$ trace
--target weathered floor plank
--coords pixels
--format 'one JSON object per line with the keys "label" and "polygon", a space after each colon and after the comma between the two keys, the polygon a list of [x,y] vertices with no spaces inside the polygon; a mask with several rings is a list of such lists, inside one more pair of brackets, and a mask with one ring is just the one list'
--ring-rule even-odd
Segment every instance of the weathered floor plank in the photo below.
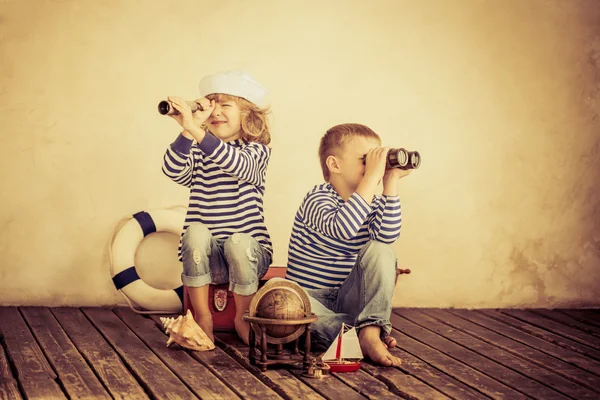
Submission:
{"label": "weathered floor plank", "polygon": [[509,397],[515,399],[525,399],[528,397],[523,394],[502,383],[495,380],[471,367],[448,356],[442,352],[436,349],[418,341],[411,337],[395,329],[392,334],[399,343],[399,347],[410,353],[435,368],[456,380],[459,384],[455,385],[457,388],[448,384],[441,386],[434,383],[433,377],[427,381],[438,390],[450,396],[453,391],[463,389],[462,385],[475,389],[477,393],[469,392],[471,396],[480,397],[477,392],[491,398],[498,399]]}
{"label": "weathered floor plank", "polygon": [[525,332],[567,349],[571,350],[600,361],[600,351],[590,347],[585,346],[580,343],[560,335],[538,327],[507,315],[498,310],[492,310],[487,309],[476,311],[504,323],[517,328]]}
{"label": "weathered floor plank", "polygon": [[365,397],[348,386],[340,380],[334,375],[331,376],[324,379],[316,379],[304,377],[303,378],[301,370],[295,369],[297,370],[291,370],[292,374],[321,395],[329,399],[358,400],[364,400]]}
{"label": "weathered floor plank", "polygon": [[[340,380],[357,392],[369,399],[390,398],[400,398],[399,396],[390,391],[388,387],[381,381],[372,375],[362,369],[353,372],[333,374]],[[362,365],[368,365],[368,362],[363,362]],[[374,366],[373,366],[375,368],[379,368]]]}
{"label": "weathered floor plank", "polygon": [[22,399],[21,393],[19,392],[18,385],[18,381],[14,377],[11,371],[9,362],[6,354],[4,348],[4,343],[3,336],[0,336],[0,400],[5,400]]}
{"label": "weathered floor plank", "polygon": [[595,327],[600,328],[600,316],[591,310],[585,309],[557,309],[551,311],[561,313],[577,320],[584,323]]}
{"label": "weathered floor plank", "polygon": [[288,368],[269,368],[263,372],[257,366],[251,365],[248,355],[248,347],[235,336],[226,334],[222,334],[216,339],[217,345],[260,380],[274,390],[280,395],[285,398],[294,398],[312,400],[322,399],[324,397],[314,391],[291,373]]}
{"label": "weathered floor plank", "polygon": [[47,308],[35,307],[23,307],[21,311],[30,328],[43,350],[48,360],[57,374],[62,386],[70,398],[86,398],[109,399],[110,397],[101,383],[96,377],[81,355],[77,350],[57,321]]}
{"label": "weathered floor plank", "polygon": [[534,309],[529,311],[542,316],[546,318],[580,330],[587,333],[597,336],[597,341],[600,342],[600,328],[590,324],[581,322],[574,318],[568,315],[551,310],[543,309]]}
{"label": "weathered floor plank", "polygon": [[196,395],[203,399],[232,399],[239,398],[229,387],[214,375],[202,364],[193,358],[182,348],[176,344],[166,347],[167,336],[160,332],[153,320],[134,313],[133,310],[122,308],[114,310],[115,314],[128,325],[131,330],[178,376]]}
{"label": "weathered floor plank", "polygon": [[404,335],[398,345],[406,350],[465,383],[492,398],[525,398],[529,397],[524,392],[531,392],[531,385],[538,389],[540,385],[530,379],[521,376],[503,366],[485,358],[434,333],[400,316],[406,310],[395,310],[391,317],[393,326]]}
{"label": "weathered floor plank", "polygon": [[[472,334],[477,335],[507,350],[544,366],[556,366],[555,370],[565,376],[579,381],[589,388],[600,391],[600,363],[580,354],[556,345],[495,320],[483,314],[472,311],[462,310],[447,310],[442,313],[458,316],[466,321],[479,325],[481,330],[469,325],[460,324]],[[499,334],[507,340],[503,340],[494,334]]]}
{"label": "weathered floor plank", "polygon": [[147,394],[123,363],[115,351],[99,333],[79,308],[58,307],[49,309],[65,331],[80,353],[92,367],[95,373],[114,399],[133,399],[138,400],[149,399]]}
{"label": "weathered floor plank", "polygon": [[502,310],[503,313],[512,317],[550,331],[595,349],[600,351],[600,341],[596,336],[588,334],[579,330],[551,320],[527,310]]}
{"label": "weathered floor plank", "polygon": [[[499,335],[447,313],[436,310],[415,311],[409,310],[404,314],[420,325],[432,330],[454,342],[474,350],[480,354],[504,365],[523,375],[535,380],[571,397],[585,399],[596,399],[599,394],[592,389],[600,380],[588,373],[591,383],[573,381],[586,372],[548,356],[540,352],[536,352],[531,359],[525,356],[530,349],[526,346],[521,346],[522,353],[512,353],[506,345],[507,339]],[[569,369],[572,376],[559,375],[556,370],[561,369]],[[536,356],[540,358],[540,362],[535,360]]]}
{"label": "weathered floor plank", "polygon": [[66,396],[56,381],[57,377],[34,338],[29,328],[16,307],[0,307],[0,330],[3,334],[9,360],[14,365],[20,386],[27,398],[36,399],[64,399]]}
{"label": "weathered floor plank", "polygon": [[321,400],[326,399],[441,399],[600,398],[600,312],[596,310],[512,310],[394,309],[392,335],[399,343],[389,351],[404,362],[398,367],[378,367],[363,359],[361,371],[334,375],[320,380],[303,377],[301,362],[295,367],[270,367],[264,372],[249,363],[248,348],[234,335],[219,332],[215,351],[195,352],[177,346],[166,347],[167,338],[158,317],[141,315],[127,308],[92,308],[0,307],[0,399],[109,398],[123,399],[172,398],[241,398]]}
{"label": "weathered floor plank", "polygon": [[[413,381],[422,382],[435,390],[440,392],[449,397],[467,400],[474,399],[480,399],[483,395],[475,389],[469,386],[452,376],[445,373],[441,370],[436,368],[423,360],[408,352],[405,348],[412,349],[418,348],[421,344],[399,333],[399,330],[393,330],[390,335],[395,338],[398,344],[395,348],[390,349],[390,353],[403,361],[398,370],[414,379],[409,380],[411,387],[419,388],[409,394],[421,399],[424,395],[418,396],[420,390],[427,394],[426,398],[439,396],[425,387]],[[398,379],[399,375],[395,369],[385,368],[379,368],[379,373],[389,381]],[[397,390],[402,393],[405,387],[400,386],[396,386]],[[429,360],[436,359],[435,354],[430,353],[431,358],[425,357]]]}
{"label": "weathered floor plank", "polygon": [[[245,398],[278,399],[282,398],[277,393],[263,383],[221,349],[217,346],[214,350],[201,352],[195,351],[189,353],[192,357],[201,363],[214,375],[224,382],[239,396]],[[150,317],[156,322],[157,326],[161,326],[160,318],[154,315]]]}
{"label": "weathered floor plank", "polygon": [[[414,399],[430,399],[441,400],[450,398],[439,391],[410,375],[395,368],[382,368],[376,367],[370,364],[364,364],[361,368],[376,378],[387,384],[391,391],[396,393],[403,398]],[[404,359],[402,363],[407,363]]]}
{"label": "weathered floor plank", "polygon": [[196,397],[179,379],[172,371],[165,366],[162,362],[111,310],[98,308],[84,308],[83,312],[124,360],[128,367],[133,372],[140,383],[156,398],[171,398],[191,399]]}
{"label": "weathered floor plank", "polygon": [[[392,392],[388,388],[384,383],[363,371],[357,371],[350,373],[335,373],[324,379],[330,382],[336,378],[340,381],[344,383],[347,387],[337,394],[341,396],[354,396],[358,393],[366,398],[372,399],[381,397],[396,398],[397,396]],[[248,356],[249,347],[243,344],[240,340],[235,339],[223,344],[226,346],[226,351],[235,353],[237,357],[241,358],[241,362],[249,369],[256,371],[256,374],[266,377],[265,373],[261,372],[258,368],[251,366]],[[311,389],[296,377],[296,381],[308,390]],[[268,371],[266,372],[277,372],[285,370],[281,369]],[[299,363],[297,369],[302,369],[302,365]],[[333,384],[341,388],[336,381]]]}
{"label": "weathered floor plank", "polygon": [[573,394],[587,398],[595,398],[596,394],[585,389],[564,378],[536,365],[462,332],[452,328],[417,310],[409,309],[401,312],[402,316],[450,341],[452,345],[445,343],[443,350],[456,358],[464,361],[493,377],[511,384],[532,397],[547,399],[565,399]]}

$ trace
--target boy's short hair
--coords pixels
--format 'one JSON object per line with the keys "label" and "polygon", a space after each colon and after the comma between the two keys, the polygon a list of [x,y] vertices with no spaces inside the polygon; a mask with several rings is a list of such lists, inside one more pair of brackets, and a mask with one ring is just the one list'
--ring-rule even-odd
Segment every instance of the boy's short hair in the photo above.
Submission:
{"label": "boy's short hair", "polygon": [[371,129],[365,125],[354,123],[346,123],[331,127],[320,140],[319,151],[319,156],[323,177],[329,183],[330,173],[326,163],[327,158],[334,153],[334,151],[344,146],[347,141],[355,137],[373,138],[381,141],[380,137]]}
{"label": "boy's short hair", "polygon": [[228,94],[217,93],[215,94],[210,94],[205,97],[209,100],[215,100],[215,102],[220,103],[227,101],[235,101],[241,112],[241,125],[242,131],[241,138],[248,141],[261,143],[265,145],[270,145],[271,139],[268,115],[270,111],[268,106],[264,107],[260,107],[244,98]]}

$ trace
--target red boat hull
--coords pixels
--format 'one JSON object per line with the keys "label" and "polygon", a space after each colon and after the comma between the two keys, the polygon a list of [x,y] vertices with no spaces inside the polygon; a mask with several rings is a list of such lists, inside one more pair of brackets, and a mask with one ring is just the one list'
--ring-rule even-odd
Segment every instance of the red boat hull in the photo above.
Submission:
{"label": "red boat hull", "polygon": [[325,362],[330,368],[330,372],[351,372],[360,369],[360,363],[358,362],[341,362],[343,363],[331,362],[327,361]]}

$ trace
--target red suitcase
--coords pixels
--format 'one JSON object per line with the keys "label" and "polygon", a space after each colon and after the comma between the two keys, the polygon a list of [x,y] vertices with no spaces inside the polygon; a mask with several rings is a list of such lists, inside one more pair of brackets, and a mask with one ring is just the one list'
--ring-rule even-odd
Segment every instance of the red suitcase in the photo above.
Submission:
{"label": "red suitcase", "polygon": [[[209,307],[213,317],[213,329],[215,332],[224,331],[235,331],[234,321],[236,310],[233,293],[228,290],[229,284],[213,285],[212,283],[209,287]],[[260,281],[259,287],[262,287],[266,281],[274,277],[278,277],[285,278],[286,268],[278,266],[271,266],[264,277]],[[194,313],[188,294],[187,287],[184,285],[184,314],[189,310]]]}

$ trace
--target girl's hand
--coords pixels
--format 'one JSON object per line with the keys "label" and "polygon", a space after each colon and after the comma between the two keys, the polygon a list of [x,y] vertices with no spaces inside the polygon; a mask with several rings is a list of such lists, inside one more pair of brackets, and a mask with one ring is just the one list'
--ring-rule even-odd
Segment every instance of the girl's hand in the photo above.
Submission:
{"label": "girl's hand", "polygon": [[178,97],[168,97],[167,99],[173,108],[177,110],[179,114],[168,115],[174,119],[188,132],[195,137],[199,136],[203,131],[201,127],[204,122],[210,117],[215,107],[215,101],[210,101],[204,97],[195,101],[203,108],[192,113],[190,106],[187,102]]}

